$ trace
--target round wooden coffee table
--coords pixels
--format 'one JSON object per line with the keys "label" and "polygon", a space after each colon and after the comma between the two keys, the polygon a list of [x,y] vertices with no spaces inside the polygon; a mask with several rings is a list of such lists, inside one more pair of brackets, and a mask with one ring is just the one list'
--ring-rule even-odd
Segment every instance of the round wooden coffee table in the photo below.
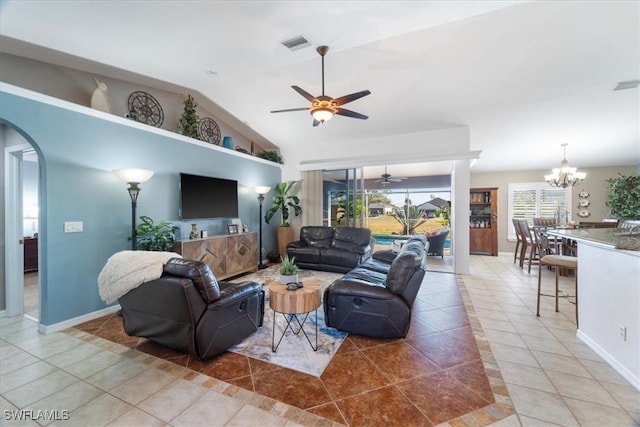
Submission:
{"label": "round wooden coffee table", "polygon": [[[307,339],[312,349],[316,352],[318,344],[317,309],[321,303],[320,282],[317,280],[309,279],[302,281],[303,287],[293,291],[289,291],[284,284],[274,281],[268,284],[270,306],[274,312],[272,328],[272,352],[276,351],[288,328],[296,335],[302,332]],[[303,327],[304,324],[312,311],[315,311],[315,348]],[[282,314],[286,322],[285,328],[277,344],[275,344],[275,332],[276,312]],[[299,328],[297,331],[291,326],[294,319],[297,323]],[[301,322],[298,315],[305,314]]]}

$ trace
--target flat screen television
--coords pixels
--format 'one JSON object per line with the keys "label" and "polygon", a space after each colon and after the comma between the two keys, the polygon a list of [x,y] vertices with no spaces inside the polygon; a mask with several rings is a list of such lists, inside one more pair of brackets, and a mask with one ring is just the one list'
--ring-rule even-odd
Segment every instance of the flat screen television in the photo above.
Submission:
{"label": "flat screen television", "polygon": [[181,220],[196,219],[219,218],[233,218],[238,217],[238,192],[237,181],[217,178],[180,173],[180,192],[181,196],[180,213]]}

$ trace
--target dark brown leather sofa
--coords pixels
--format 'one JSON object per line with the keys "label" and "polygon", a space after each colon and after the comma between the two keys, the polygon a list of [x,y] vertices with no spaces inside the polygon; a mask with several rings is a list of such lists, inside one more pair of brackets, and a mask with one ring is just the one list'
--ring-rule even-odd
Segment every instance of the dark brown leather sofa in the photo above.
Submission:
{"label": "dark brown leather sofa", "polygon": [[287,247],[287,253],[289,257],[295,257],[295,263],[299,268],[337,272],[347,272],[372,256],[374,241],[370,230],[366,228],[346,227],[303,226],[300,231],[300,239],[289,243]]}
{"label": "dark brown leather sofa", "polygon": [[428,243],[425,236],[414,236],[407,241],[399,252],[383,251],[374,253],[372,257],[332,283],[325,291],[324,296],[325,321],[328,326],[351,333],[379,338],[392,338],[405,337],[409,329],[411,318],[411,310],[425,274],[426,258]]}
{"label": "dark brown leather sofa", "polygon": [[261,285],[255,282],[230,283],[216,280],[208,265],[203,262],[172,257],[165,266],[162,277],[142,284],[118,299],[122,309],[124,328],[127,334],[134,336],[145,337],[156,343],[190,354],[204,360],[216,356],[254,332],[262,325],[264,313],[264,292]]}

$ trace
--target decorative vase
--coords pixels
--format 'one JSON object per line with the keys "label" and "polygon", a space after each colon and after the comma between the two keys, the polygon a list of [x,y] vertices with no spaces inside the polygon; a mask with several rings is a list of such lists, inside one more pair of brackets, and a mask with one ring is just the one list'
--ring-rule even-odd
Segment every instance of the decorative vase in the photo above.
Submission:
{"label": "decorative vase", "polygon": [[231,136],[224,136],[223,139],[223,145],[224,147],[229,149],[233,149],[233,140]]}
{"label": "decorative vase", "polygon": [[287,255],[286,249],[287,245],[293,240],[293,227],[278,227],[277,232],[278,251],[281,256]]}
{"label": "decorative vase", "polygon": [[284,285],[294,282],[297,283],[298,281],[298,274],[292,275],[286,275],[280,274],[279,277],[278,281]]}
{"label": "decorative vase", "polygon": [[195,239],[198,238],[198,233],[197,224],[193,224],[192,223],[191,228],[192,226],[190,236],[191,239]]}
{"label": "decorative vase", "polygon": [[115,113],[115,110],[112,97],[108,91],[106,84],[97,80],[95,77],[94,81],[97,87],[92,93],[91,102],[91,108],[113,114]]}

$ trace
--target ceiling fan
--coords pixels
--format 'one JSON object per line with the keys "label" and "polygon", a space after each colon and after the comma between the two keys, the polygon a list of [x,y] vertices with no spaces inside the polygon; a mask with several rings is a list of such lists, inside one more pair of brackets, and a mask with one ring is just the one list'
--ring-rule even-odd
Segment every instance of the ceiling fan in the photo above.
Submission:
{"label": "ceiling fan", "polygon": [[388,174],[387,171],[387,167],[385,164],[385,170],[384,174],[381,175],[381,179],[374,181],[377,182],[382,183],[383,186],[392,182],[401,182],[401,181],[409,178],[405,177],[392,177],[392,175]]}
{"label": "ceiling fan", "polygon": [[313,117],[313,127],[330,120],[335,115],[340,115],[353,118],[367,120],[368,116],[343,108],[341,106],[370,94],[370,90],[365,90],[347,95],[337,98],[332,98],[325,95],[324,74],[324,57],[328,51],[328,46],[320,46],[316,49],[322,59],[322,95],[315,97],[298,86],[290,86],[311,103],[311,107],[305,107],[288,109],[271,111],[271,113],[275,113],[308,110]]}

